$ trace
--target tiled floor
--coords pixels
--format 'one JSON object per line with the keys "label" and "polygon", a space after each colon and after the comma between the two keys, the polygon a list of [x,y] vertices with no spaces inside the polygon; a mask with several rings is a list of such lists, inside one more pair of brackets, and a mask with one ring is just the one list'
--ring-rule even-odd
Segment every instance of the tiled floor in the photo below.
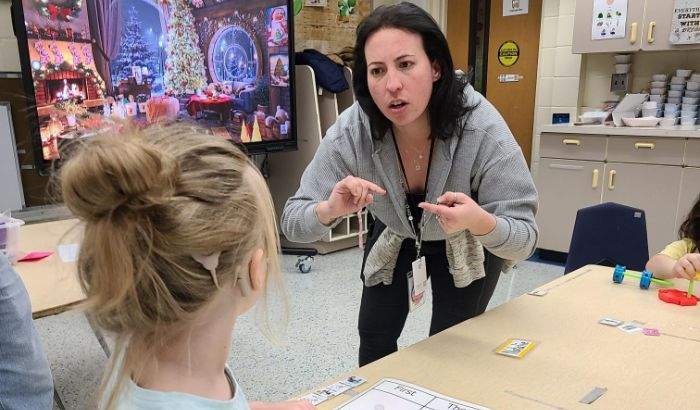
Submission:
{"label": "tiled floor", "polygon": [[[253,311],[238,321],[229,361],[239,382],[250,400],[278,401],[286,399],[357,367],[358,336],[356,328],[361,289],[359,274],[361,254],[357,248],[316,257],[310,273],[304,275],[295,269],[296,256],[284,256],[282,264],[286,280],[289,305],[289,320],[286,334],[279,332],[276,336],[287,338],[284,345],[274,345],[257,329]],[[94,395],[107,360],[84,315],[79,312],[67,312],[37,320],[36,324],[46,346],[57,389],[67,409],[94,409]],[[492,308],[562,275],[564,266],[525,261],[520,263],[511,273],[502,275],[488,308]],[[430,308],[425,306],[409,316],[399,343],[401,348],[427,338],[430,318]],[[272,311],[280,304],[270,303]]]}

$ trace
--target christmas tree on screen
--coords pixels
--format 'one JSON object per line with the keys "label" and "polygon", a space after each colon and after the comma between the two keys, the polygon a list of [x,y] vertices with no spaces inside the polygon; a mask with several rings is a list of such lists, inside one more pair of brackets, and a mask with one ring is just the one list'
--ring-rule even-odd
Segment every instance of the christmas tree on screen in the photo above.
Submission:
{"label": "christmas tree on screen", "polygon": [[169,0],[171,12],[167,33],[168,43],[166,62],[165,83],[166,91],[175,94],[182,94],[189,91],[205,88],[206,84],[204,57],[199,47],[199,39],[194,26],[194,19],[186,0]]}
{"label": "christmas tree on screen", "polygon": [[128,19],[122,32],[121,45],[120,53],[113,64],[113,72],[117,73],[116,81],[132,76],[132,66],[147,67],[149,72],[154,72],[157,66],[157,57],[145,40],[142,31],[142,21],[139,19],[137,9],[133,6],[128,10]]}

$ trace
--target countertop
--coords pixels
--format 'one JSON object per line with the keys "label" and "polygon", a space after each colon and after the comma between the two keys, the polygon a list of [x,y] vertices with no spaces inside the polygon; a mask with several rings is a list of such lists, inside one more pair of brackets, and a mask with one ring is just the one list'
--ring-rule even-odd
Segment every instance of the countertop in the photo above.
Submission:
{"label": "countertop", "polygon": [[544,125],[541,129],[541,133],[553,133],[607,135],[645,137],[668,137],[691,138],[700,138],[700,132],[695,124],[694,129],[689,129],[682,126],[676,126],[667,128],[651,127],[618,127],[603,125],[583,125],[561,124],[559,125]]}

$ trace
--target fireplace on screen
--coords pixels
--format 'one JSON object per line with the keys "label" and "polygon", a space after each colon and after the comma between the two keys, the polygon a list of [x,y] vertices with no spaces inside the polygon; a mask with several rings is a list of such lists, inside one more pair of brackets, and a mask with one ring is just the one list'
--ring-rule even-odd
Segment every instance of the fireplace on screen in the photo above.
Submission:
{"label": "fireplace on screen", "polygon": [[48,102],[52,104],[56,102],[68,100],[76,100],[81,101],[86,99],[86,83],[85,78],[75,78],[67,79],[63,79],[47,80],[46,82]]}

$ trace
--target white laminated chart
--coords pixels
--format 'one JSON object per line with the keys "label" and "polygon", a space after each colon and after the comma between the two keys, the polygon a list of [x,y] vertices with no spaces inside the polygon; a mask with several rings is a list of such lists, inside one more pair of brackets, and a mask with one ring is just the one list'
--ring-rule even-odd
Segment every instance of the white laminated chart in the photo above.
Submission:
{"label": "white laminated chart", "polygon": [[486,407],[448,397],[419,386],[394,379],[382,379],[371,387],[335,409],[336,410],[415,410],[423,409],[428,410],[489,410]]}

